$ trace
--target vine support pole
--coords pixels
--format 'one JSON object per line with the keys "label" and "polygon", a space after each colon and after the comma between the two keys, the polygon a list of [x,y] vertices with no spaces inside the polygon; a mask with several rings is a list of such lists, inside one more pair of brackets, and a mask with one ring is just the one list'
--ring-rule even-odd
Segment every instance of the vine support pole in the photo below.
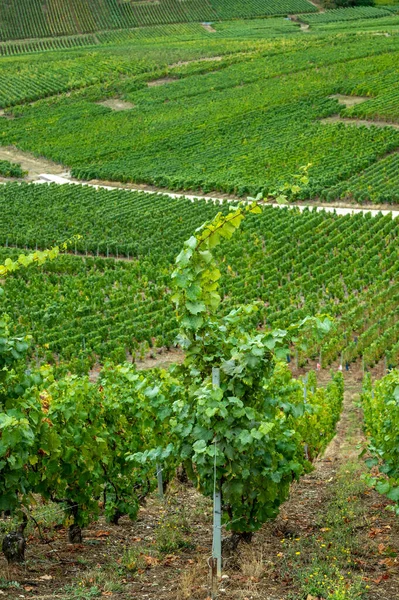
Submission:
{"label": "vine support pole", "polygon": [[[305,376],[303,379],[303,396],[304,404],[306,404],[307,400],[307,388],[308,378],[308,374],[307,372]],[[306,460],[310,460],[309,456],[309,452],[308,450],[309,448],[307,443],[305,443],[304,446],[304,452]]]}
{"label": "vine support pole", "polygon": [[162,466],[158,463],[157,462],[156,468],[157,474],[158,490],[158,494],[161,500],[164,500],[163,483]]}
{"label": "vine support pole", "polygon": [[[215,452],[214,485],[213,529],[213,541],[212,556],[215,561],[216,559],[217,567],[217,577],[221,579],[222,571],[222,546],[221,533],[222,535],[221,520],[222,511],[221,504],[221,493],[220,484],[217,480],[216,467],[216,437],[215,440]],[[220,368],[212,368],[212,383],[214,387],[220,387]]]}

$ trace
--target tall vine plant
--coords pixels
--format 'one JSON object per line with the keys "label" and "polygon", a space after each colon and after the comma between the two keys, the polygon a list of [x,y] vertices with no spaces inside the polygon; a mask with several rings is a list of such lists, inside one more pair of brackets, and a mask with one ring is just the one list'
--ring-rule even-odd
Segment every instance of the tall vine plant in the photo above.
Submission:
{"label": "tall vine plant", "polygon": [[[31,484],[27,464],[32,465],[37,459],[33,458],[39,449],[35,444],[42,425],[40,417],[41,406],[27,391],[42,382],[42,376],[39,371],[32,373],[26,370],[25,356],[30,344],[30,336],[13,336],[10,331],[10,322],[7,315],[0,315],[0,474],[0,511],[11,511],[30,502]],[[0,264],[0,278],[4,279],[9,274],[33,264],[43,264],[48,260],[54,260],[59,254],[60,248],[56,247],[48,250],[37,251],[28,255],[21,254],[17,260],[7,258],[4,264]],[[0,286],[0,296],[5,292]]]}
{"label": "tall vine plant", "polygon": [[[172,275],[175,291],[173,297],[180,326],[179,342],[187,355],[180,373],[185,381],[185,396],[175,402],[171,428],[174,438],[179,440],[178,452],[189,476],[204,495],[212,496],[216,485],[221,490],[224,526],[233,533],[232,539],[237,541],[242,537],[249,538],[267,520],[277,515],[280,504],[287,498],[290,484],[310,466],[304,455],[301,435],[295,430],[295,422],[307,410],[304,403],[291,396],[292,387],[289,377],[285,389],[280,387],[277,394],[273,381],[275,368],[279,359],[286,357],[289,342],[297,341],[302,329],[311,329],[318,335],[329,330],[329,319],[309,318],[284,330],[262,332],[250,325],[257,310],[257,304],[241,306],[222,316],[222,300],[219,286],[221,275],[213,250],[223,241],[231,238],[248,215],[261,213],[260,205],[254,203],[241,205],[225,216],[220,213],[210,222],[203,224],[186,243],[176,260],[176,267]],[[212,384],[212,367],[220,368],[220,388]]]}

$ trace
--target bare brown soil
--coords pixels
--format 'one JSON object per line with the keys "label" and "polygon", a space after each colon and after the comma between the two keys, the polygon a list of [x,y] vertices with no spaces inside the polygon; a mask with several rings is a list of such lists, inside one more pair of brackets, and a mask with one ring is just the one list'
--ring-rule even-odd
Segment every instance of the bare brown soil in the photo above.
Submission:
{"label": "bare brown soil", "polygon": [[134,104],[120,99],[116,99],[111,98],[100,102],[97,102],[98,105],[104,106],[113,110],[114,111],[124,111],[133,109],[135,106]]}
{"label": "bare brown soil", "polygon": [[0,110],[0,118],[4,118],[6,119],[13,120],[15,117],[12,115],[7,113],[3,110]]}
{"label": "bare brown soil", "polygon": [[210,33],[216,33],[216,30],[209,24],[205,23],[201,23],[201,25],[204,29]]}
{"label": "bare brown soil", "polygon": [[223,60],[224,56],[213,56],[211,57],[206,57],[198,59],[195,59],[187,61],[180,61],[176,63],[169,65],[169,68],[174,68],[188,65],[193,63],[206,62],[218,62],[222,60]]}
{"label": "bare brown soil", "polygon": [[388,127],[399,130],[399,124],[390,122],[375,120],[355,119],[349,118],[345,118],[338,115],[333,115],[333,116],[322,119],[318,121],[324,124],[343,123],[347,125],[354,125],[358,127],[364,126],[369,128],[372,127],[386,128]]}
{"label": "bare brown soil", "polygon": [[22,151],[12,146],[8,146],[6,147],[0,147],[0,160],[6,160],[21,164],[23,170],[28,172],[26,179],[29,181],[36,180],[41,173],[49,173],[58,175],[67,174],[66,167],[40,157],[37,157],[30,153]]}
{"label": "bare brown soil", "polygon": [[351,96],[339,94],[335,94],[330,96],[329,97],[329,98],[334,99],[336,99],[339,103],[340,104],[348,108],[349,108],[362,103],[365,102],[371,98],[366,97],[356,96]]}
{"label": "bare brown soil", "polygon": [[170,83],[174,83],[172,82],[177,81],[177,78],[166,77],[162,78],[161,78],[147,82],[147,86],[150,88],[152,87],[156,87],[169,84]]}
{"label": "bare brown soil", "polygon": [[140,370],[155,368],[168,368],[172,364],[179,364],[183,362],[184,358],[184,353],[180,349],[176,348],[168,351],[161,349],[143,359],[136,362],[137,368]]}

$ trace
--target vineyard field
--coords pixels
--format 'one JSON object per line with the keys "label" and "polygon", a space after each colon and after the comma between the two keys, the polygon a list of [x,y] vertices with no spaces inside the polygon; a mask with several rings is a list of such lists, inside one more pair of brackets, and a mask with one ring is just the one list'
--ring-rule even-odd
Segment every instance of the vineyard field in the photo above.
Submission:
{"label": "vineyard field", "polygon": [[[138,47],[134,44],[71,53],[66,57],[48,52],[45,60],[34,57],[6,58],[0,82],[0,104],[8,108],[9,119],[0,119],[0,138],[3,146],[12,145],[70,167],[75,177],[86,180],[96,179],[149,184],[170,189],[216,191],[244,196],[271,192],[302,165],[311,163],[309,184],[301,196],[335,200],[334,191],[344,189],[346,197],[357,198],[356,174],[384,163],[385,158],[399,146],[399,132],[388,125],[399,118],[396,86],[399,46],[398,37],[375,36],[371,45],[369,37],[338,33],[335,37],[299,37],[293,35],[274,38],[216,38],[210,43],[200,38],[183,52],[171,44]],[[393,181],[385,185],[383,179],[368,190],[367,201],[395,203],[399,191]],[[327,124],[320,121],[331,115],[388,122],[386,127],[357,127],[338,122]],[[131,103],[134,109],[117,113],[100,104],[106,98],[121,98]],[[365,97],[365,101],[351,108],[338,104],[336,94]],[[29,105],[25,103],[47,95],[51,97]],[[232,31],[226,23],[223,31]],[[206,103],[210,93],[213,102]]]}
{"label": "vineyard field", "polygon": [[[156,44],[169,45],[173,42],[179,42],[208,41],[212,47],[215,41],[228,38],[231,44],[233,39],[263,39],[298,32],[298,23],[288,19],[279,17],[264,19],[260,19],[225,21],[214,22],[212,37],[201,24],[196,22],[180,24],[172,24],[103,31],[92,34],[85,34],[48,38],[0,42],[0,56],[17,56],[25,54],[70,50],[88,47],[95,47],[124,45],[127,52],[126,44],[134,43],[146,44],[147,51]],[[135,52],[142,53],[136,45]]]}
{"label": "vineyard field", "polygon": [[363,6],[361,7],[344,8],[327,11],[313,15],[305,16],[301,16],[301,21],[308,23],[311,25],[330,23],[341,21],[350,21],[362,19],[387,17],[392,12],[381,7]]}
{"label": "vineyard field", "polygon": [[[3,217],[0,230],[1,258],[16,255],[11,246],[22,248],[44,248],[81,234],[83,238],[73,243],[69,255],[43,268],[43,272],[21,272],[8,280],[0,307],[13,316],[22,330],[32,331],[41,356],[71,361],[84,371],[90,366],[109,357],[123,361],[127,355],[144,356],[150,347],[172,346],[177,332],[177,326],[169,296],[170,265],[187,233],[221,210],[225,213],[229,210],[228,202],[217,206],[210,202],[150,196],[128,191],[110,191],[74,186],[13,184],[0,188],[0,207]],[[257,300],[262,302],[255,324],[284,328],[290,320],[298,321],[308,314],[327,313],[337,318],[336,332],[319,348],[313,347],[311,354],[318,357],[320,350],[324,366],[338,359],[350,363],[361,357],[370,367],[385,359],[394,365],[399,363],[399,322],[396,308],[399,296],[398,243],[399,223],[388,216],[372,218],[366,215],[342,217],[308,211],[302,214],[294,211],[265,208],[262,216],[249,220],[235,244],[226,250],[225,269],[222,281],[225,307]]]}
{"label": "vineyard field", "polygon": [[363,0],[367,5],[331,8],[333,0],[0,0],[0,598],[79,600],[108,597],[120,600],[284,600],[392,600],[399,597],[399,471],[398,466],[399,380],[399,6],[392,0]]}
{"label": "vineyard field", "polygon": [[148,26],[172,23],[201,22],[217,21],[223,19],[277,15],[285,15],[291,13],[315,12],[316,8],[306,0],[248,0],[244,3],[236,0],[183,0],[160,0],[156,2],[119,2],[115,0],[105,0],[100,3],[93,0],[68,0],[61,3],[51,0],[46,3],[42,0],[12,0],[0,5],[0,41],[16,39],[74,35],[98,31]]}
{"label": "vineyard field", "polygon": [[311,24],[312,31],[319,33],[327,33],[331,34],[340,32],[347,33],[355,29],[364,33],[368,32],[374,35],[384,35],[387,37],[395,35],[398,29],[399,19],[398,14],[391,14],[391,16],[385,16],[374,18],[360,19],[355,21],[351,20],[334,21],[315,23]]}

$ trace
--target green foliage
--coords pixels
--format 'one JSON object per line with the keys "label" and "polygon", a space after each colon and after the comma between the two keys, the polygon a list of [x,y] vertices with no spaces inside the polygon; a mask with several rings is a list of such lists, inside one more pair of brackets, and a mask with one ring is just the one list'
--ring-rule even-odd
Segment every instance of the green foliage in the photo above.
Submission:
{"label": "green foliage", "polygon": [[[108,359],[118,362],[146,355],[151,347],[172,347],[179,328],[171,303],[170,266],[186,238],[206,220],[212,219],[219,210],[226,215],[230,204],[169,198],[119,190],[109,191],[77,186],[40,186],[11,184],[0,188],[0,244],[12,246],[45,247],[83,231],[84,237],[74,240],[68,248],[81,256],[62,255],[37,269],[20,269],[3,284],[6,292],[0,299],[0,310],[9,313],[19,335],[28,330],[33,337],[35,359],[58,364],[60,371],[68,364],[73,373],[85,373],[98,362],[103,363]],[[225,262],[219,279],[223,311],[250,302],[258,302],[256,311],[245,316],[253,326],[286,329],[290,323],[321,312],[335,316],[336,328],[325,340],[310,339],[307,350],[298,349],[300,363],[321,356],[323,368],[342,356],[344,366],[363,356],[367,365],[372,366],[386,355],[392,364],[399,364],[399,327],[396,316],[399,295],[397,250],[399,223],[388,215],[367,215],[341,216],[308,210],[302,213],[264,206],[262,215],[248,215],[238,235],[215,254]],[[0,252],[0,263],[7,257],[15,261],[20,251],[3,248]]]}
{"label": "green foliage", "polygon": [[[47,439],[48,427],[43,421],[40,401],[36,398],[33,391],[41,384],[46,376],[45,371],[32,372],[26,369],[24,358],[29,346],[30,337],[14,337],[10,335],[9,320],[5,314],[0,319],[0,472],[0,510],[17,511],[21,506],[28,506],[34,488],[31,477],[41,445],[40,440]],[[35,262],[42,264],[47,260],[55,258],[59,251],[58,247],[47,251],[34,253],[26,256],[21,254],[17,261],[7,259],[4,265],[0,265],[0,274],[3,278],[10,273]]]}
{"label": "green foliage", "polygon": [[[225,216],[220,213],[210,222],[206,223],[186,242],[176,261],[176,268],[172,276],[176,290],[173,297],[180,326],[179,340],[187,354],[181,373],[186,383],[186,394],[173,404],[174,416],[170,421],[171,429],[178,441],[178,453],[189,475],[205,495],[212,496],[215,484],[221,489],[224,509],[223,517],[228,529],[239,532],[256,531],[264,521],[275,516],[282,501],[287,497],[290,483],[305,471],[307,464],[303,451],[301,432],[295,429],[295,421],[308,410],[295,394],[300,389],[286,373],[285,382],[273,380],[277,356],[286,356],[288,339],[297,339],[298,332],[310,323],[307,318],[287,331],[280,330],[263,333],[250,331],[246,317],[256,310],[256,305],[241,306],[222,317],[216,315],[220,303],[219,286],[220,273],[213,252],[216,246],[224,239],[229,240],[249,213],[261,213],[260,207],[254,202],[239,207]],[[220,368],[220,387],[213,384],[211,368]],[[314,324],[328,329],[327,323],[315,320]],[[336,417],[339,401],[333,411]]]}
{"label": "green foliage", "polygon": [[388,17],[389,11],[381,7],[374,7],[374,0],[361,0],[358,2],[355,0],[330,0],[328,8],[334,9],[315,15],[304,16],[303,20],[313,26],[324,23],[329,23],[349,21],[355,21],[361,19],[371,19],[384,17]]}
{"label": "green foliage", "polygon": [[399,374],[398,370],[393,371],[372,385],[370,377],[366,375],[363,391],[361,398],[364,415],[366,433],[369,439],[369,449],[373,458],[366,461],[370,467],[379,465],[380,477],[372,476],[368,478],[369,483],[374,485],[378,492],[385,495],[395,503],[395,510],[399,515],[399,453],[398,434],[399,412]]}
{"label": "green foliage", "polygon": [[305,0],[269,0],[267,4],[260,0],[246,0],[245,4],[236,0],[187,0],[183,3],[176,0],[160,0],[156,3],[136,2],[118,2],[114,0],[79,0],[75,2],[65,0],[60,6],[55,0],[51,0],[45,5],[39,0],[11,0],[6,6],[0,6],[0,40],[11,39],[57,36],[110,29],[119,29],[128,27],[149,26],[156,24],[198,21],[213,21],[241,17],[249,17],[279,14],[286,14],[290,12],[312,12],[316,8]]}
{"label": "green foliage", "polygon": [[[17,260],[12,260],[10,257],[5,260],[4,264],[0,264],[0,276],[3,277],[18,270],[22,267],[27,267],[33,264],[42,265],[48,260],[54,260],[59,254],[60,248],[57,246],[49,250],[37,251],[27,254],[20,254]],[[68,247],[65,242],[62,246],[64,250]]]}
{"label": "green foliage", "polygon": [[[0,323],[0,472],[0,510],[18,511],[23,507],[28,510],[35,494],[39,494],[45,499],[66,504],[66,523],[83,526],[99,514],[99,501],[101,497],[107,517],[116,521],[122,515],[136,516],[140,499],[153,489],[155,482],[155,465],[151,463],[138,467],[126,461],[126,455],[164,442],[167,434],[164,423],[170,411],[168,404],[179,391],[179,385],[165,373],[148,378],[137,373],[132,366],[106,369],[98,386],[91,383],[88,378],[69,376],[56,380],[51,369],[45,366],[38,370],[27,370],[23,358],[28,348],[28,338],[14,338],[10,336],[7,317],[3,317]],[[7,260],[2,268],[2,276],[27,265],[55,258],[59,251],[58,247],[49,251],[37,252],[28,256],[21,255],[17,261]],[[168,469],[167,457],[170,452],[167,447],[160,456],[155,457],[165,461],[165,481],[173,468],[173,461]]]}
{"label": "green foliage", "polygon": [[5,177],[20,178],[24,177],[27,172],[23,171],[20,164],[14,163],[4,160],[0,160],[0,176]]}
{"label": "green foliage", "polygon": [[[316,395],[308,402],[303,401],[301,387],[280,367],[276,369],[277,358],[286,356],[288,342],[298,341],[303,330],[308,338],[312,328],[321,334],[329,331],[330,321],[306,318],[285,330],[256,332],[248,319],[257,309],[256,305],[242,306],[221,317],[218,313],[220,272],[213,251],[223,239],[229,240],[247,216],[262,212],[257,203],[246,203],[226,215],[221,213],[198,229],[186,243],[176,260],[176,268],[172,276],[175,286],[174,300],[180,329],[179,339],[186,351],[185,364],[168,371],[137,372],[133,365],[106,366],[97,384],[92,384],[87,377],[67,376],[56,380],[51,369],[46,367],[25,377],[13,367],[27,347],[23,340],[11,340],[4,321],[3,347],[2,430],[1,447],[2,509],[14,512],[28,506],[33,494],[66,505],[66,524],[82,527],[99,515],[101,499],[106,516],[115,523],[123,513],[135,519],[140,500],[155,487],[155,466],[161,463],[166,482],[181,460],[203,494],[212,496],[215,478],[223,491],[225,524],[234,531],[247,532],[257,530],[265,520],[277,514],[279,505],[287,496],[292,479],[300,476],[309,466],[303,449],[304,440],[315,455],[332,431],[339,413],[341,389],[337,384],[330,395]],[[7,262],[3,268],[3,275],[58,254],[58,249]],[[221,372],[220,388],[213,385],[210,370],[217,365]]]}
{"label": "green foliage", "polygon": [[342,373],[336,373],[325,388],[317,388],[317,384],[309,377],[306,385],[307,389],[305,405],[306,410],[303,417],[299,419],[296,428],[301,435],[303,441],[306,445],[306,449],[309,459],[313,459],[317,456],[322,453],[333,436],[335,432],[335,428],[341,413],[344,389],[344,382]]}
{"label": "green foliage", "polygon": [[[371,44],[368,35],[339,34],[302,36],[291,34],[283,38],[255,38],[259,23],[254,22],[253,37],[235,36],[236,27],[241,33],[241,25],[223,24],[210,40],[198,37],[189,45],[183,33],[179,45],[169,43],[166,33],[163,43],[143,43],[132,40],[121,46],[101,47],[84,52],[48,53],[45,57],[9,58],[3,61],[4,80],[0,81],[0,106],[17,108],[6,112],[19,118],[0,120],[0,133],[3,145],[12,144],[68,166],[76,177],[83,179],[99,179],[150,184],[172,189],[214,191],[247,196],[266,195],[284,185],[300,166],[312,162],[309,172],[309,182],[300,195],[301,199],[322,195],[325,200],[333,200],[357,191],[356,177],[365,169],[375,167],[376,177],[369,188],[362,185],[362,201],[396,201],[397,178],[384,175],[385,159],[398,145],[399,132],[392,128],[349,127],[343,123],[322,123],[323,118],[336,115],[396,122],[399,116],[396,80],[390,64],[397,59],[398,36],[373,36]],[[337,94],[362,95],[369,100],[348,110],[331,97]],[[114,111],[100,103],[109,97],[127,99],[135,106],[130,110]],[[361,9],[341,9],[345,14],[322,13],[311,28],[327,27],[329,20],[350,17],[344,12]],[[365,12],[378,10],[397,28],[397,18],[388,11],[364,7]],[[164,79],[165,85],[148,87],[148,81]],[[293,22],[282,20],[286,26],[294,27]],[[191,159],[180,161],[181,154]],[[180,108],[186,106],[184,119]],[[34,104],[24,104],[43,97]]]}
{"label": "green foliage", "polygon": [[308,174],[309,169],[311,166],[311,162],[306,165],[301,167],[300,168],[301,173],[294,175],[293,178],[294,182],[287,182],[277,188],[278,189],[270,194],[271,199],[275,200],[279,204],[286,204],[290,200],[294,200],[301,192],[303,187],[308,185],[310,180]]}
{"label": "green foliage", "polygon": [[[2,493],[2,510],[14,510],[23,499],[20,491],[25,489],[40,495],[45,499],[64,503],[66,507],[66,523],[84,526],[99,515],[101,501],[107,518],[116,522],[123,514],[135,519],[140,500],[156,487],[155,462],[144,462],[139,466],[126,461],[126,456],[161,444],[166,447],[162,453],[150,453],[150,459],[165,461],[164,476],[166,482],[176,463],[167,460],[170,453],[167,443],[174,441],[165,428],[165,422],[172,409],[167,407],[179,391],[179,385],[166,373],[145,377],[129,365],[115,368],[110,366],[105,370],[98,384],[94,385],[85,377],[72,376],[55,380],[50,370],[42,372],[41,384],[27,390],[25,404],[18,398],[12,404],[10,399],[4,404],[12,411],[1,413],[3,431],[11,432],[2,436],[2,454],[16,473],[13,479],[5,478],[8,486],[13,486],[13,497]],[[25,420],[16,421],[15,403],[24,410]],[[1,464],[3,474],[6,464],[5,459]],[[15,431],[18,435],[17,439],[11,438]],[[34,374],[36,382],[39,374]]]}
{"label": "green foliage", "polygon": [[31,470],[39,451],[38,438],[46,434],[41,419],[41,405],[32,394],[32,389],[42,382],[41,372],[31,374],[25,371],[24,355],[28,347],[29,338],[11,338],[8,326],[7,319],[4,315],[0,320],[0,473],[0,511],[7,510],[14,512],[22,505],[28,505],[32,493]]}
{"label": "green foliage", "polygon": [[[374,7],[375,3],[375,0],[324,0],[323,4],[326,8],[333,9],[345,8],[362,7]],[[365,16],[368,18],[369,16],[366,12]],[[360,11],[359,16],[362,16],[362,13]],[[376,14],[375,16],[381,16]]]}

